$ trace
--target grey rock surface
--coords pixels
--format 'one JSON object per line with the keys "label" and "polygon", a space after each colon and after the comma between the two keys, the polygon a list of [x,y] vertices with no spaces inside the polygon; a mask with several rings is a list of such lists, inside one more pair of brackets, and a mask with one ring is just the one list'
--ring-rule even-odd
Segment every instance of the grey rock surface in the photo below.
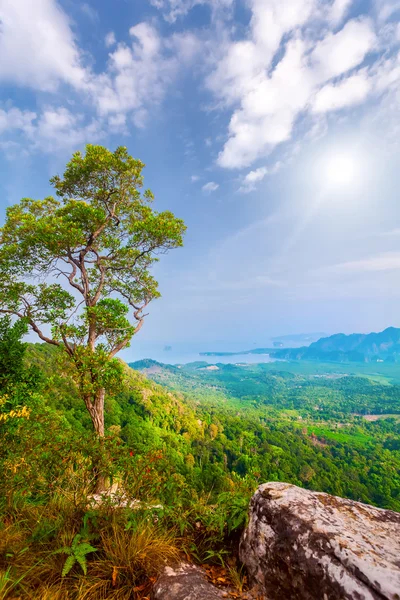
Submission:
{"label": "grey rock surface", "polygon": [[400,514],[326,494],[313,492],[289,484],[273,482],[260,486],[251,501],[249,524],[242,537],[240,548],[240,556],[248,571],[252,584],[258,584],[263,592],[272,600],[400,600]]}
{"label": "grey rock surface", "polygon": [[209,583],[203,570],[197,566],[183,563],[174,567],[165,567],[164,571],[158,579],[153,588],[152,595],[152,600],[220,600],[226,597],[221,590]]}

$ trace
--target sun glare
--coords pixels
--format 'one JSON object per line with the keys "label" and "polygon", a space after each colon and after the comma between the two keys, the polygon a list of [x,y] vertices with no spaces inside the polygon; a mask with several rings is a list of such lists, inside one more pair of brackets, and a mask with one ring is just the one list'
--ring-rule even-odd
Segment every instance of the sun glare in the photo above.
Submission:
{"label": "sun glare", "polygon": [[362,181],[361,164],[360,158],[355,154],[348,152],[340,152],[336,153],[331,153],[324,156],[320,164],[320,168],[319,177],[321,178],[324,188],[330,191],[356,191],[359,187]]}

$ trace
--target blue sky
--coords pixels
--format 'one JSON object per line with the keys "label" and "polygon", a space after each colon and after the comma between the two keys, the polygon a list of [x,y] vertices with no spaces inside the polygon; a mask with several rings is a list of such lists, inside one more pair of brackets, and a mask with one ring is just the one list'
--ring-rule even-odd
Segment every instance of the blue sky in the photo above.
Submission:
{"label": "blue sky", "polygon": [[24,196],[43,197],[49,193],[48,178],[61,170],[72,152],[88,142],[114,147],[121,144],[146,163],[145,183],[156,193],[156,209],[171,209],[189,225],[184,248],[164,257],[156,269],[163,297],[153,304],[139,343],[261,344],[272,335],[311,331],[369,331],[400,324],[400,206],[399,202],[400,76],[400,2],[393,0],[106,0],[79,2],[75,0],[0,0],[0,149],[2,157],[0,169],[2,219],[5,207]]}

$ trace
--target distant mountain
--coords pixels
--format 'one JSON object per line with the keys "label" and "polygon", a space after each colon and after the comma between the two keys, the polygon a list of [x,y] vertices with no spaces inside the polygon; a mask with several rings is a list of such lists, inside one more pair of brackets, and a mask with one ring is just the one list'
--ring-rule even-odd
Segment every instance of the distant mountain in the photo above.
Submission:
{"label": "distant mountain", "polygon": [[275,358],[291,360],[313,360],[343,362],[365,362],[381,360],[382,361],[395,362],[400,361],[400,328],[390,327],[379,333],[361,334],[356,333],[348,335],[342,333],[322,338],[306,347],[276,350],[270,354]]}

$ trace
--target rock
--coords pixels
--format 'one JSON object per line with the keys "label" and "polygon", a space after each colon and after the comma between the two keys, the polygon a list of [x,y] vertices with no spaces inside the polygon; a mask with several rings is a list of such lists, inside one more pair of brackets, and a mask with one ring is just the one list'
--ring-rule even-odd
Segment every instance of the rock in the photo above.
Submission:
{"label": "rock", "polygon": [[183,563],[175,567],[165,567],[164,571],[158,579],[153,588],[152,595],[152,600],[219,600],[228,596],[224,592],[212,585],[208,580],[203,570],[197,566]]}
{"label": "rock", "polygon": [[219,588],[209,582],[205,571],[200,567],[186,563],[181,563],[175,566],[166,566],[154,585],[151,596],[152,600],[219,600],[223,599],[230,600],[268,600],[265,596],[259,592],[257,587],[251,590],[245,591],[241,593],[231,587],[227,587]]}
{"label": "rock", "polygon": [[260,486],[251,501],[249,525],[243,534],[240,545],[240,558],[247,567],[251,582],[260,585],[263,592],[272,600],[400,600],[400,514],[326,494],[313,492],[286,483],[267,483]]}
{"label": "rock", "polygon": [[106,506],[110,508],[126,508],[128,507],[132,509],[149,509],[147,510],[156,509],[163,509],[163,505],[151,505],[136,499],[128,497],[124,491],[120,487],[118,483],[117,483],[100,493],[92,494],[87,497],[89,508],[99,508],[103,506]]}

